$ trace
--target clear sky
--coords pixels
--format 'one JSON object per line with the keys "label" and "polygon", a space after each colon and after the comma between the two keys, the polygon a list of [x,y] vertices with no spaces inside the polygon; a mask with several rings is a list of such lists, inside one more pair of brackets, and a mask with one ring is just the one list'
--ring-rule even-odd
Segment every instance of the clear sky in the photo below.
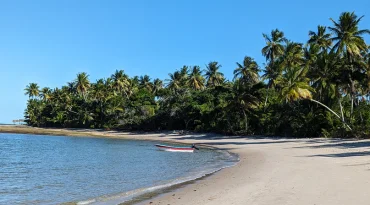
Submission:
{"label": "clear sky", "polygon": [[[330,17],[337,19],[342,11],[355,11],[358,16],[365,15],[360,27],[370,29],[370,0],[354,0],[350,1],[340,0],[313,0],[309,1],[293,0],[260,0],[256,1],[236,0],[232,1],[220,0],[73,0],[54,1],[50,0],[0,0],[0,89],[1,93],[0,108],[0,123],[10,123],[12,119],[22,119],[27,99],[24,95],[24,88],[31,82],[37,82],[40,87],[59,87],[75,79],[77,72],[87,72],[94,83],[96,79],[109,77],[116,69],[124,69],[129,76],[149,74],[152,78],[166,79],[169,73],[185,65],[200,65],[203,69],[208,61],[217,61],[223,65],[221,71],[231,80],[236,61],[241,61],[246,54],[254,58],[262,67],[264,60],[261,54],[261,49],[265,43],[261,33],[267,33],[276,28],[283,30],[289,39],[301,42],[308,41],[308,30],[316,30],[317,25],[331,25]],[[368,44],[370,38],[366,37]]]}

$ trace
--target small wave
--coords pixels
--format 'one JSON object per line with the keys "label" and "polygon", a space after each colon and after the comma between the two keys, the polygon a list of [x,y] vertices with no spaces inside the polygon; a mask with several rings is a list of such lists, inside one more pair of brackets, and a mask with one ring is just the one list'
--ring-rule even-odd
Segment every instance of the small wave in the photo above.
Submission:
{"label": "small wave", "polygon": [[86,205],[96,202],[96,200],[95,199],[91,199],[89,200],[77,202],[77,205]]}
{"label": "small wave", "polygon": [[215,164],[206,168],[202,170],[195,170],[191,172],[188,176],[177,178],[166,183],[165,181],[163,184],[156,185],[149,187],[141,188],[113,195],[102,196],[96,198],[78,202],[77,201],[77,205],[115,205],[126,202],[130,201],[136,198],[146,194],[162,190],[170,187],[188,182],[199,179],[206,176],[210,175],[225,168],[233,166],[239,161],[238,155],[224,151],[217,150],[218,152],[222,152],[224,157],[221,164]]}

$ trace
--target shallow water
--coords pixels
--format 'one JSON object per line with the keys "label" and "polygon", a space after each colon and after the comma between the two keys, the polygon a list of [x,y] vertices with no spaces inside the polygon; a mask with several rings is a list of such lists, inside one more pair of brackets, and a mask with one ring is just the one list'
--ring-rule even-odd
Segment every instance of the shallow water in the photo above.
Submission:
{"label": "shallow water", "polygon": [[0,204],[58,204],[68,202],[73,202],[83,204],[114,204],[122,202],[142,193],[148,192],[171,185],[197,178],[218,170],[223,167],[232,165],[236,161],[235,157],[222,152],[206,149],[202,149],[194,153],[177,153],[160,151],[153,145],[157,142],[98,138],[89,138],[58,136],[48,136],[13,134],[0,134]]}

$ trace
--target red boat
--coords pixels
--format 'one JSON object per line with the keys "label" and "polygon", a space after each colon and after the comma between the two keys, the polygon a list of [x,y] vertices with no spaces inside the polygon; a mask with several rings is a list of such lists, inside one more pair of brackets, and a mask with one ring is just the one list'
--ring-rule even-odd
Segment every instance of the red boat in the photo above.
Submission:
{"label": "red boat", "polygon": [[174,152],[194,152],[194,149],[198,149],[193,145],[192,147],[180,147],[170,146],[158,144],[154,145],[160,149],[160,150]]}

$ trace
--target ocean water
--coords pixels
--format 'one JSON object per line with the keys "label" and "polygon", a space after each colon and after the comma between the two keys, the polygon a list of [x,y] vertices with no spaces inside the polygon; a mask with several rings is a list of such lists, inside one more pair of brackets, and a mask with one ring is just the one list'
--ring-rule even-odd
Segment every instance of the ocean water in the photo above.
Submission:
{"label": "ocean water", "polygon": [[19,134],[0,134],[0,204],[61,204],[70,202],[77,204],[117,204],[131,199],[139,195],[198,178],[228,166],[232,166],[238,160],[236,156],[224,152],[207,149],[202,149],[193,153],[181,153],[160,151],[153,145],[159,142],[96,138],[89,138],[58,136],[47,136]]}

